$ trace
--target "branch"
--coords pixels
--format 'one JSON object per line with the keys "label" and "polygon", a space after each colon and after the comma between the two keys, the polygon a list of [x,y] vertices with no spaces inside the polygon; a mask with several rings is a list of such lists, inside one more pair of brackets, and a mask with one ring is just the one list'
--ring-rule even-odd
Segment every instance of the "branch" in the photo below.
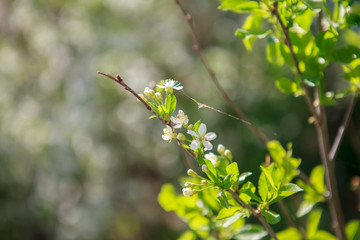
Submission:
{"label": "branch", "polygon": [[[168,126],[172,127],[171,124],[162,118],[151,108],[149,104],[144,101],[133,89],[129,87],[119,75],[116,75],[116,78],[108,74],[100,72],[97,73],[104,76],[105,76],[110,79],[121,85],[124,89],[128,91],[136,97],[146,108],[149,111],[156,116],[157,120],[158,118],[164,126]],[[176,139],[179,146],[180,147],[190,154],[196,161],[197,159],[197,157],[195,153],[189,149],[183,147],[181,141],[177,139]]]}
{"label": "branch", "polygon": [[[330,151],[326,120],[326,114],[323,106],[319,102],[319,88],[315,86],[315,101],[318,104],[316,108],[314,106],[310,96],[309,91],[307,87],[303,85],[303,90],[305,94],[306,102],[310,111],[315,119],[315,123],[314,124],[316,129],[320,153],[322,164],[324,168],[325,177],[326,185],[330,193],[328,200],[329,207],[331,212],[333,228],[337,237],[341,240],[346,239],[344,231],[344,222],[341,208],[336,184],[335,175],[335,171],[333,161],[330,161],[328,153]],[[271,7],[270,12],[275,16],[279,23],[285,37],[285,43],[288,47],[290,51],[297,73],[300,77],[302,73],[299,66],[298,60],[294,52],[289,34],[288,29],[284,24],[278,12],[277,5],[275,2]]]}
{"label": "branch", "polygon": [[335,159],[339,149],[345,133],[345,129],[346,130],[350,120],[354,107],[355,100],[355,96],[352,96],[351,100],[344,117],[342,123],[339,128],[336,136],[330,151],[329,154],[329,160],[332,161]]}
{"label": "branch", "polygon": [[180,2],[180,0],[173,0],[179,7],[184,17],[192,39],[193,43],[193,49],[197,54],[209,75],[212,81],[220,92],[222,96],[225,100],[230,106],[237,115],[246,125],[257,137],[265,146],[269,140],[267,138],[258,128],[251,124],[246,115],[239,109],[220,84],[218,79],[215,73],[211,68],[202,50],[201,49],[199,41],[192,24],[192,18],[190,14],[186,12],[184,8]]}
{"label": "branch", "polygon": [[265,228],[270,235],[270,236],[276,240],[278,240],[276,234],[272,228],[269,224],[261,214],[260,211],[255,209],[241,200],[239,196],[233,191],[231,190],[227,190],[238,203],[243,207],[251,211],[252,215],[256,217],[261,223]]}

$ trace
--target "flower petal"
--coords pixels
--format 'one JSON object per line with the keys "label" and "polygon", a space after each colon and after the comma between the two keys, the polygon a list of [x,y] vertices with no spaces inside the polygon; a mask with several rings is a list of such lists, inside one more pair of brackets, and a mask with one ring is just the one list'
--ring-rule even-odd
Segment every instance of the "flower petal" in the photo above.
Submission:
{"label": "flower petal", "polygon": [[188,129],[187,133],[197,138],[200,136],[194,131],[190,130],[189,130]]}
{"label": "flower petal", "polygon": [[206,134],[205,137],[206,140],[209,141],[216,139],[216,133],[212,132],[210,132]]}
{"label": "flower petal", "polygon": [[193,150],[197,150],[200,146],[200,142],[197,140],[193,140],[191,143],[190,148]]}
{"label": "flower petal", "polygon": [[198,130],[200,136],[204,136],[207,130],[207,128],[205,124],[203,123],[201,123]]}
{"label": "flower petal", "polygon": [[205,152],[207,150],[212,150],[213,146],[209,141],[204,141],[203,144],[205,148]]}

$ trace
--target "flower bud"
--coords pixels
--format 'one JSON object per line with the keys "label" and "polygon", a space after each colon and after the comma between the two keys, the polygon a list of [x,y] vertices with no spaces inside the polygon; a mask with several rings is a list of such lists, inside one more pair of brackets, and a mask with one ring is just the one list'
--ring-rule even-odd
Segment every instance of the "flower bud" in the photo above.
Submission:
{"label": "flower bud", "polygon": [[204,163],[201,167],[202,171],[205,173],[209,173],[209,169],[208,168]]}
{"label": "flower bud", "polygon": [[150,87],[146,87],[144,91],[145,96],[146,96],[151,99],[154,98],[155,98],[155,94],[154,90],[149,88]]}
{"label": "flower bud", "polygon": [[189,197],[191,197],[194,193],[193,189],[186,187],[188,188],[183,188],[182,191],[184,196]]}
{"label": "flower bud", "polygon": [[207,185],[209,182],[206,180],[201,180],[201,182],[203,185]]}
{"label": "flower bud", "polygon": [[[138,94],[139,97],[146,102],[147,102],[147,100],[143,94]],[[137,100],[138,102],[142,102],[138,99]]]}
{"label": "flower bud", "polygon": [[184,134],[182,133],[178,133],[177,135],[177,139],[181,141],[187,140],[186,139],[186,138]]}
{"label": "flower bud", "polygon": [[155,95],[156,99],[160,102],[162,103],[163,102],[163,98],[161,93],[160,92],[156,92]]}
{"label": "flower bud", "polygon": [[232,154],[230,150],[228,149],[226,149],[224,153],[224,154],[228,159],[232,160]]}
{"label": "flower bud", "polygon": [[191,182],[185,182],[184,185],[186,187],[192,186],[195,184]]}
{"label": "flower bud", "polygon": [[193,124],[189,124],[187,128],[189,130],[194,130],[194,125]]}
{"label": "flower bud", "polygon": [[194,177],[198,177],[198,175],[194,170],[190,169],[188,169],[187,174],[190,176]]}
{"label": "flower bud", "polygon": [[224,153],[226,149],[222,144],[219,144],[217,148],[218,153],[222,155],[224,155]]}

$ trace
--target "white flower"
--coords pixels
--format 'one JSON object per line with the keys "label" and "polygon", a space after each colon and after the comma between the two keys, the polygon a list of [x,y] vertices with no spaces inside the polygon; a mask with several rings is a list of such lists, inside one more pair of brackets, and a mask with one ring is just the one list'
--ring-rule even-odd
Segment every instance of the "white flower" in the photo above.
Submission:
{"label": "white flower", "polygon": [[206,133],[207,129],[206,125],[203,123],[201,123],[198,129],[198,133],[194,132],[196,131],[189,130],[186,132],[196,138],[191,142],[190,148],[193,150],[195,150],[199,148],[201,144],[203,144],[205,148],[205,150],[210,150],[214,147],[213,146],[210,142],[212,140],[216,139],[216,133],[212,132]]}
{"label": "white flower", "polygon": [[184,196],[189,197],[191,197],[194,193],[192,188],[186,187],[188,188],[183,188],[182,191]]}
{"label": "white flower", "polygon": [[175,117],[171,116],[171,120],[174,125],[173,128],[181,128],[183,125],[187,125],[189,121],[188,116],[184,114],[185,113],[181,110],[179,110],[178,113],[179,114]]}
{"label": "white flower", "polygon": [[214,153],[210,152],[210,153],[204,155],[204,158],[211,161],[214,166],[216,166],[217,160],[218,159],[216,155]]}
{"label": "white flower", "polygon": [[172,139],[173,135],[173,129],[169,126],[165,126],[167,127],[163,129],[164,134],[162,134],[162,136],[163,140],[168,141],[170,141]]}
{"label": "white flower", "polygon": [[161,83],[156,85],[160,88],[165,88],[165,91],[168,93],[172,93],[173,91],[173,89],[178,90],[184,89],[183,88],[183,86],[182,86],[176,81],[172,79],[165,79],[167,80],[163,80],[160,82]]}

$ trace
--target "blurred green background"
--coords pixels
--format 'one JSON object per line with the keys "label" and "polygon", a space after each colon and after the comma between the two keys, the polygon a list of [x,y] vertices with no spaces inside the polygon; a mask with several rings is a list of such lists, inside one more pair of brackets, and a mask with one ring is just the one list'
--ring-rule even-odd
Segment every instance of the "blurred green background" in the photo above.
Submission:
{"label": "blurred green background", "polygon": [[[180,11],[172,0],[0,0],[0,239],[119,239],[123,240],[142,239],[175,239],[186,227],[174,214],[163,211],[157,203],[157,195],[163,182],[177,183],[177,178],[187,173],[184,161],[175,143],[169,144],[161,139],[162,127],[160,122],[147,119],[151,115],[133,97],[113,82],[96,74],[100,71],[114,75],[118,73],[137,93],[161,79],[172,78],[181,82],[186,93],[201,102],[226,112],[232,113],[210,80],[206,71],[191,48],[192,42]],[[306,122],[309,114],[302,98],[294,98],[281,93],[274,87],[274,81],[278,76],[291,75],[289,68],[268,65],[265,55],[265,41],[256,42],[253,53],[246,52],[241,41],[234,36],[235,29],[241,25],[245,16],[217,11],[218,1],[183,0],[185,7],[192,15],[202,48],[225,89],[238,105],[270,139],[279,139],[284,145],[291,140],[294,144],[294,155],[303,158],[302,169],[307,173],[320,162],[314,128]],[[253,182],[259,172],[259,164],[264,161],[266,150],[243,123],[208,109],[197,109],[197,104],[178,92],[178,106],[186,112],[192,123],[200,119],[208,125],[208,130],[218,132],[214,145],[221,143],[231,149],[242,171],[254,171]],[[351,130],[346,136],[337,161],[337,175],[346,220],[359,217],[358,199],[349,186],[351,178],[359,174],[360,103],[355,108],[351,123]],[[345,99],[336,106],[328,108],[330,134],[333,139],[349,99]],[[330,90],[347,85],[342,78],[342,68],[334,64],[327,69]],[[196,164],[192,161],[191,166],[196,169]]]}

